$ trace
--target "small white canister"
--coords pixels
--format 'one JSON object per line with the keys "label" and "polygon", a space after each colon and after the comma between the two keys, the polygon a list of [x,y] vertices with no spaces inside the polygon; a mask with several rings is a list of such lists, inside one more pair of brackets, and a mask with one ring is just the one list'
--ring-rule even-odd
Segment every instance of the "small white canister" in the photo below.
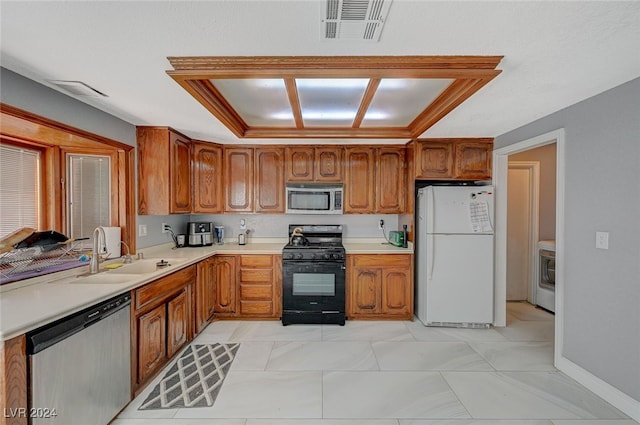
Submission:
{"label": "small white canister", "polygon": [[246,238],[244,233],[240,233],[238,236],[238,244],[241,245],[245,245],[246,243]]}

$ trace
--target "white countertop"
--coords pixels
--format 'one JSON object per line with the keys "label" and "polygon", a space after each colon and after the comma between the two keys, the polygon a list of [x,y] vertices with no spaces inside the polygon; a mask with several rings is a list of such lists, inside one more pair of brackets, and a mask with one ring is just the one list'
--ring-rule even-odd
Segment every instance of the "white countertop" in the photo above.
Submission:
{"label": "white countertop", "polygon": [[[0,340],[4,341],[20,335],[73,313],[150,282],[170,273],[198,262],[212,255],[261,254],[280,254],[288,239],[272,239],[250,240],[247,245],[241,246],[234,242],[205,247],[172,249],[170,244],[141,249],[146,260],[175,259],[172,265],[151,273],[142,274],[122,274],[122,282],[98,283],[115,275],[108,270],[92,276],[92,283],[81,283],[83,278],[77,276],[88,272],[88,266],[65,271],[5,285],[0,288]],[[347,254],[413,254],[413,248],[400,248],[390,245],[379,239],[344,239],[343,243]],[[107,263],[119,263],[122,259],[117,259]],[[126,265],[120,271],[124,273]]]}

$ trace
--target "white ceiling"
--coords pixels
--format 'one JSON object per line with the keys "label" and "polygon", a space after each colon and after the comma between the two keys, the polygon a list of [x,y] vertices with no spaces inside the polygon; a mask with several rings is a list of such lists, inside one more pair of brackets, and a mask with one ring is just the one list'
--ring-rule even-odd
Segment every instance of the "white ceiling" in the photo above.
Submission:
{"label": "white ceiling", "polygon": [[166,58],[171,56],[452,55],[502,55],[501,74],[451,113],[424,133],[422,137],[494,137],[640,76],[640,2],[544,1],[535,2],[433,1],[394,0],[379,42],[341,40],[327,41],[320,38],[320,6],[318,0],[276,1],[267,0],[185,1],[109,1],[97,2],[53,1],[39,2],[2,0],[0,4],[1,28],[1,66],[51,87],[45,80],[80,80],[106,94],[107,98],[81,98],[87,103],[133,124],[170,126],[193,138],[224,143],[256,143],[251,139],[239,140],[165,73],[171,68]]}

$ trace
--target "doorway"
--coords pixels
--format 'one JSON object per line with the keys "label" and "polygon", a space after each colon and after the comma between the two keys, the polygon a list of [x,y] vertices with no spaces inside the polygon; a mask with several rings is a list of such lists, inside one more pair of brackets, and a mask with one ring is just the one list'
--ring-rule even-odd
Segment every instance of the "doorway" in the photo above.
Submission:
{"label": "doorway", "polygon": [[[556,365],[562,352],[562,323],[563,269],[564,247],[563,235],[564,225],[564,147],[565,139],[564,130],[560,129],[549,133],[516,143],[494,151],[494,167],[493,171],[496,194],[495,217],[495,259],[494,326],[502,327],[506,325],[507,277],[508,241],[508,231],[507,216],[508,206],[509,160],[525,160],[522,156],[517,155],[541,147],[555,144],[555,158],[554,189],[555,207],[551,213],[553,220],[545,220],[544,227],[540,219],[539,234],[536,238],[551,238],[542,233],[548,231],[549,227],[553,227],[553,236],[556,240],[556,256],[558,263],[556,274],[556,305],[554,347],[554,356]],[[540,187],[545,185],[542,179],[544,173],[540,171]]]}
{"label": "doorway", "polygon": [[538,239],[539,207],[539,183],[540,161],[518,161],[510,159],[513,155],[509,159],[508,165],[507,216],[507,301],[527,301],[535,306],[535,264],[536,246]]}

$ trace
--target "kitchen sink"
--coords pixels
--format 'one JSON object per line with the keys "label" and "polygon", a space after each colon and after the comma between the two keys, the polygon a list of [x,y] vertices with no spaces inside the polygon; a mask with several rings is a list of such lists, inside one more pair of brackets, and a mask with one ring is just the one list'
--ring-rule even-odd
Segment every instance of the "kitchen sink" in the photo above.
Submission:
{"label": "kitchen sink", "polygon": [[101,272],[96,274],[90,275],[80,275],[69,283],[78,284],[117,284],[126,283],[138,277],[134,274],[111,274],[109,273]]}
{"label": "kitchen sink", "polygon": [[[106,273],[110,275],[129,274],[137,274],[135,275],[152,273],[162,269],[170,268],[174,265],[187,261],[183,258],[149,258],[147,259],[137,260],[130,264],[125,264],[121,267],[106,271]],[[167,265],[163,266],[159,266],[160,262]]]}

